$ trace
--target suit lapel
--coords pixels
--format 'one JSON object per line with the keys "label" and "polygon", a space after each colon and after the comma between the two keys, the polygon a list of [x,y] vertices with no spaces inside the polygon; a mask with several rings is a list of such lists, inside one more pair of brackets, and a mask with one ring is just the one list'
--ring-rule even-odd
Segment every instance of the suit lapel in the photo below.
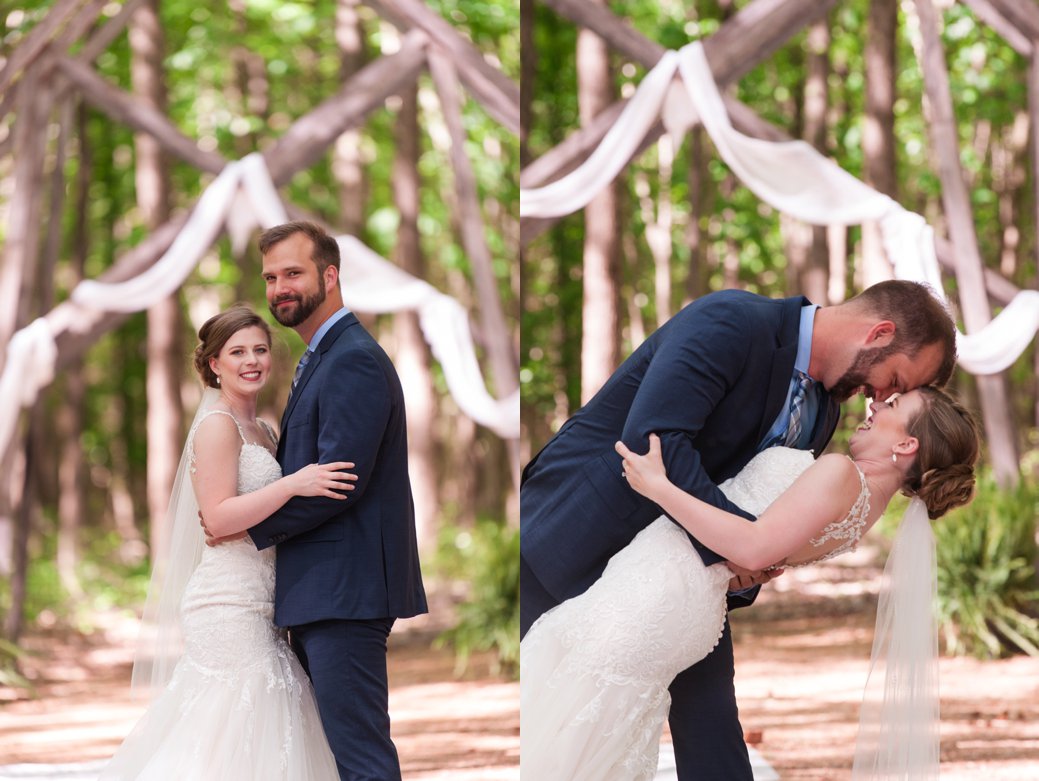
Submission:
{"label": "suit lapel", "polygon": [[[281,433],[286,430],[288,420],[303,394],[304,389],[311,378],[315,375],[322,360],[323,355],[328,352],[340,336],[349,327],[360,323],[352,312],[339,319],[322,338],[314,354],[306,366],[283,414],[281,421]],[[281,451],[280,442],[285,440],[283,435],[279,442],[279,456]]]}
{"label": "suit lapel", "polygon": [[768,391],[757,437],[758,442],[762,441],[780,413],[787,397],[798,347],[800,320],[800,309],[807,301],[801,297],[783,300],[784,311],[779,331],[781,343],[775,352],[768,381]]}

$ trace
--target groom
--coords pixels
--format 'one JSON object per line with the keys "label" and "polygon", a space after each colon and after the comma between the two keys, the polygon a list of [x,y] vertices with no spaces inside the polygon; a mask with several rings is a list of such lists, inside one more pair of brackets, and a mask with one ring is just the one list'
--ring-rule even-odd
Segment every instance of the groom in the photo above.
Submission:
{"label": "groom", "polygon": [[[752,518],[725,498],[716,485],[737,473],[760,449],[779,444],[821,453],[835,430],[841,402],[860,392],[879,400],[927,384],[945,384],[955,363],[955,327],[943,306],[925,285],[888,280],[839,305],[819,308],[800,296],[776,301],[734,289],[713,293],[690,304],[648,338],[525,467],[521,490],[521,633],[548,609],[585,591],[600,576],[608,560],[662,513],[658,507],[628,488],[613,443],[620,438],[636,452],[646,452],[649,433],[658,433],[669,478],[685,491],[726,510]],[[706,781],[750,781],[752,774],[736,706],[731,635],[728,626],[716,650],[673,681],[670,720],[679,778]],[[769,574],[749,573],[730,582],[730,608],[750,604]],[[707,565],[722,559],[694,539],[693,543]]]}
{"label": "groom", "polygon": [[344,306],[340,290],[340,253],[336,241],[315,224],[295,221],[267,230],[259,239],[268,304],[277,321],[294,329],[308,345],[297,369],[281,423],[277,457],[285,475],[315,462],[353,461],[358,479],[345,502],[324,497],[295,497],[248,532],[259,550],[277,544],[275,624],[289,628],[291,643],[313,683],[322,721],[342,779],[401,779],[399,760],[390,736],[386,655],[388,636],[396,618],[427,612],[419,565],[413,507],[408,472],[405,412],[400,381],[387,355]]}

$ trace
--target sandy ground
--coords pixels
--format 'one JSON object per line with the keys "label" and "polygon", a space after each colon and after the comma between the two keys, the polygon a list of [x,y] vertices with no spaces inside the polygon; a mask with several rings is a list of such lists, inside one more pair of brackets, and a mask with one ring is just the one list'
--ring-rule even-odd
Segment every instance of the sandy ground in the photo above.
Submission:
{"label": "sandy ground", "polygon": [[[453,653],[430,647],[437,630],[426,619],[399,622],[392,635],[389,661],[393,731],[405,778],[421,781],[511,781],[519,777],[519,683],[491,674],[489,655],[474,656],[464,674],[456,678]],[[129,697],[129,681],[135,621],[113,614],[99,617],[102,623],[89,638],[67,633],[32,635],[24,644],[32,655],[23,668],[33,684],[33,691],[0,687],[0,766],[22,763],[84,763],[109,757],[140,716],[144,708]]]}
{"label": "sandy ground", "polygon": [[[734,612],[732,619],[736,648],[738,697],[746,739],[771,763],[784,781],[845,781],[849,780],[860,698],[867,673],[879,572],[867,550],[835,563],[789,572],[768,588],[754,607]],[[455,677],[451,652],[429,647],[437,628],[426,618],[400,623],[391,638],[391,715],[405,778],[417,781],[499,781],[519,779],[519,684],[491,674],[489,657],[476,657],[463,677]],[[99,760],[110,755],[138,717],[142,708],[129,699],[128,684],[134,621],[114,614],[102,617],[98,629],[89,638],[66,633],[36,634],[26,640],[32,654],[24,669],[33,682],[33,691],[0,688],[0,766],[23,762],[72,763]],[[1039,781],[1039,659],[1016,657],[999,661],[947,658],[940,660],[942,781]]]}

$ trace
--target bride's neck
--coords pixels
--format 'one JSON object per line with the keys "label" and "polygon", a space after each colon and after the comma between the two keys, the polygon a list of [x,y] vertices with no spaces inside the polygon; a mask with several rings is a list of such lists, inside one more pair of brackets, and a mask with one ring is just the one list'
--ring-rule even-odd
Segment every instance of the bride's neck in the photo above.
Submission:
{"label": "bride's neck", "polygon": [[221,391],[220,397],[220,401],[237,420],[251,422],[255,421],[256,415],[256,397],[231,394],[226,391]]}
{"label": "bride's neck", "polygon": [[873,504],[883,508],[902,486],[903,476],[899,470],[892,468],[892,464],[864,458],[855,461],[865,477],[867,485],[874,500]]}

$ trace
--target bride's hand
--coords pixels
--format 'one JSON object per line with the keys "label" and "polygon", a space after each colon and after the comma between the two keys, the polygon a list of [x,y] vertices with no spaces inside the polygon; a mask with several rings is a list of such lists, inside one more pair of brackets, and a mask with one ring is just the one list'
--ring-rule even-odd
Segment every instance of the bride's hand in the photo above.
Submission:
{"label": "bride's hand", "polygon": [[294,495],[301,496],[323,496],[343,500],[348,497],[342,492],[354,490],[353,482],[357,482],[357,475],[343,471],[354,467],[354,462],[332,462],[324,464],[312,464],[302,468],[290,476],[292,482]]}
{"label": "bride's hand", "polygon": [[662,460],[660,440],[656,434],[649,434],[649,451],[644,455],[639,455],[634,453],[621,441],[616,442],[615,449],[623,458],[623,475],[634,490],[652,500],[657,492],[669,483],[664,465]]}
{"label": "bride's hand", "polygon": [[753,571],[738,566],[731,562],[724,563],[734,576],[729,580],[728,592],[734,592],[743,591],[754,586],[766,584],[783,573],[784,569],[774,569]]}

